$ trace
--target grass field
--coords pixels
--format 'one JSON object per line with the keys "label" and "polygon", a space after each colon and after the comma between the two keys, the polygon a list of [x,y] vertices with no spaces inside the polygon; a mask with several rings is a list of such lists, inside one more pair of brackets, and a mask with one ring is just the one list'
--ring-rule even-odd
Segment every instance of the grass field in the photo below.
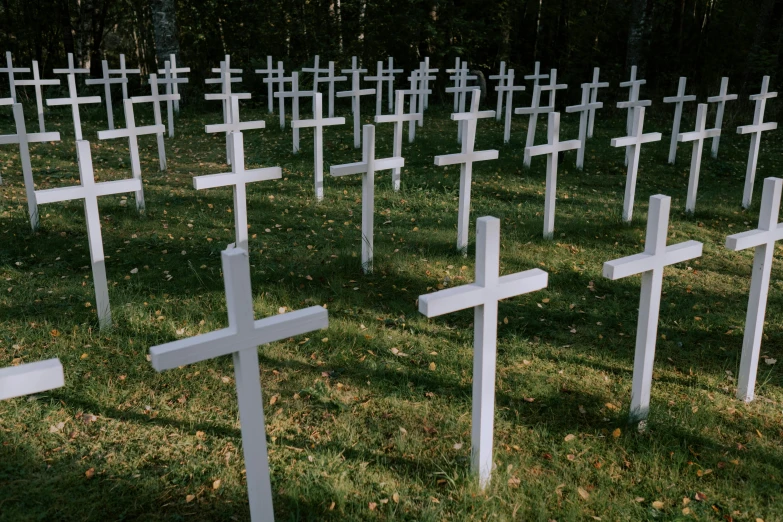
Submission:
{"label": "grass field", "polygon": [[[526,122],[515,116],[511,144],[502,145],[502,122],[481,120],[475,150],[498,148],[500,159],[475,165],[469,254],[464,258],[455,251],[459,168],[433,166],[433,155],[458,152],[449,104],[431,106],[413,144],[405,143],[401,191],[392,191],[389,171],[376,176],[375,273],[363,276],[360,261],[360,178],[325,179],[325,201],[314,202],[312,178],[312,130],[302,130],[302,153],[293,155],[290,126],[284,132],[262,104],[243,109],[243,120],[267,117],[267,130],[245,132],[247,167],[282,166],[283,179],[248,186],[251,268],[256,318],[320,303],[329,309],[330,329],[259,348],[276,516],[278,520],[783,520],[783,268],[776,256],[755,402],[745,405],[734,398],[753,253],[725,250],[725,236],[756,227],[763,178],[778,174],[783,146],[780,132],[764,135],[753,207],[745,212],[740,206],[749,139],[735,134],[734,126],[750,122],[752,111],[729,115],[717,161],[706,145],[695,217],[684,213],[691,145],[680,146],[676,167],[667,164],[671,110],[658,104],[649,111],[646,131],[663,131],[663,141],[643,146],[633,224],[621,223],[625,170],[622,150],[609,147],[610,138],[624,135],[625,113],[600,110],[583,173],[574,168],[575,153],[567,153],[560,165],[555,240],[542,239],[545,158],[535,158],[529,171],[521,165]],[[224,327],[227,320],[219,252],[234,239],[231,189],[193,190],[192,176],[226,171],[224,137],[204,134],[204,124],[219,121],[218,104],[197,109],[184,104],[173,139],[166,140],[170,170],[158,172],[154,136],[140,139],[147,212],[138,216],[132,195],[103,197],[100,202],[114,329],[98,332],[82,202],[40,206],[41,230],[29,232],[17,148],[2,147],[1,293],[0,367],[59,356],[66,371],[65,388],[0,404],[0,520],[245,520],[249,518],[232,364],[229,357],[157,374],[146,358],[150,346]],[[417,313],[418,295],[473,281],[475,219],[488,214],[501,219],[501,275],[538,267],[550,273],[548,289],[501,302],[499,312],[494,479],[483,493],[469,472],[473,318],[471,310],[429,320]],[[644,433],[627,424],[640,277],[610,282],[600,274],[605,261],[643,251],[648,196],[660,193],[673,197],[669,244],[692,239],[704,242],[703,258],[667,268],[664,282],[650,418]],[[49,128],[63,132],[63,142],[31,146],[38,189],[71,185],[79,180],[69,111],[49,110]],[[100,181],[131,176],[126,140],[97,141],[96,132],[105,128],[105,111],[95,107],[81,112]],[[326,166],[360,160],[349,124],[325,130]],[[391,154],[391,125],[377,129],[378,158]],[[561,140],[576,138],[578,117],[563,114]],[[151,123],[151,111],[139,108],[140,124]],[[4,135],[13,131],[7,114],[0,121]],[[692,129],[694,106],[680,128]]]}

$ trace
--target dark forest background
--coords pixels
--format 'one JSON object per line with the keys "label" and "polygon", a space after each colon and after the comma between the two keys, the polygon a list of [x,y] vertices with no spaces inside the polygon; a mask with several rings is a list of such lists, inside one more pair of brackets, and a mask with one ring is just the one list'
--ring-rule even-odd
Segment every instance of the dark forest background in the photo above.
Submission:
{"label": "dark forest background", "polygon": [[[396,65],[411,71],[425,55],[436,68],[452,67],[456,55],[488,74],[496,71],[501,60],[526,73],[537,59],[544,68],[557,67],[561,81],[575,86],[590,79],[592,67],[601,66],[603,78],[615,82],[626,77],[629,65],[638,64],[650,90],[672,95],[679,75],[689,76],[689,91],[702,95],[716,91],[721,76],[731,76],[730,91],[745,95],[758,91],[762,74],[772,75],[773,84],[783,69],[783,0],[267,0],[254,2],[247,0],[1,0],[0,33],[4,50],[12,51],[17,66],[29,66],[31,59],[37,59],[45,76],[52,76],[52,68],[64,66],[69,51],[98,77],[102,58],[116,66],[120,52],[125,54],[129,67],[139,67],[146,76],[172,52],[178,54],[178,63],[192,68],[190,92],[203,91],[202,78],[228,53],[234,66],[244,68],[249,91],[261,92],[260,79],[251,69],[264,67],[267,54],[283,61],[287,71],[309,65],[315,53],[344,67],[355,54],[373,71],[376,61],[393,55]],[[133,78],[131,88],[140,89],[138,76]],[[570,89],[569,97],[578,97],[578,89]]]}

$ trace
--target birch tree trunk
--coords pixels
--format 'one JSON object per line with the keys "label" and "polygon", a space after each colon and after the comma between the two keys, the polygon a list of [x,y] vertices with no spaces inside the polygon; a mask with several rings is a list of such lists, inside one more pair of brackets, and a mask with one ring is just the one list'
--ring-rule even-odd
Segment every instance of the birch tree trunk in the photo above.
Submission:
{"label": "birch tree trunk", "polygon": [[158,68],[162,68],[169,58],[170,54],[175,54],[179,58],[179,45],[176,18],[175,0],[150,0],[150,7],[154,32],[155,48]]}
{"label": "birch tree trunk", "polygon": [[631,0],[630,11],[630,23],[626,55],[626,68],[629,69],[636,64],[642,76],[644,73],[644,57],[647,44],[646,37],[649,31],[648,6],[648,0]]}

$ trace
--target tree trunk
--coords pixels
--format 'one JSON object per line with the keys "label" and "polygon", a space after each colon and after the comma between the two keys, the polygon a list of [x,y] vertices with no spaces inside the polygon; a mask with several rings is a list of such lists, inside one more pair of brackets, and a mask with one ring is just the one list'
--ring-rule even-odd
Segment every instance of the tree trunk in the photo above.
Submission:
{"label": "tree trunk", "polygon": [[156,55],[158,68],[162,68],[171,55],[174,54],[179,58],[179,45],[176,18],[175,0],[150,0],[150,8],[154,33]]}
{"label": "tree trunk", "polygon": [[760,83],[761,78],[752,78],[752,75],[757,74],[763,68],[764,56],[764,49],[771,21],[774,8],[777,0],[763,0],[758,12],[758,17],[755,30],[753,43],[747,58],[745,72],[741,88],[743,94],[748,92],[748,88],[749,82],[755,82]]}
{"label": "tree trunk", "polygon": [[59,3],[59,8],[60,22],[64,47],[66,54],[75,52],[74,38],[69,5],[69,0],[61,0]]}
{"label": "tree trunk", "polygon": [[102,66],[101,62],[102,56],[101,51],[101,47],[109,5],[111,0],[103,0],[100,12],[95,8],[92,19],[92,39],[90,53],[90,74],[93,78],[102,76]]}
{"label": "tree trunk", "polygon": [[648,0],[631,0],[630,13],[630,23],[626,55],[626,68],[629,69],[636,64],[642,76],[644,72],[644,60],[648,44],[646,36],[648,34],[650,21],[648,18]]}

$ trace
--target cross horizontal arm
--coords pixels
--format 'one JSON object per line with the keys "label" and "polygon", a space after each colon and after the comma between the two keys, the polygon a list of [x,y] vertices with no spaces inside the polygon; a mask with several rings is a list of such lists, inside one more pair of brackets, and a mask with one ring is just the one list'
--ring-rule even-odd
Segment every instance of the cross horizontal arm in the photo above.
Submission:
{"label": "cross horizontal arm", "polygon": [[773,230],[753,230],[728,236],[726,239],[726,247],[728,250],[737,251],[759,246],[765,244],[783,240],[783,223],[779,223]]}
{"label": "cross horizontal arm", "polygon": [[120,84],[129,82],[127,78],[99,78],[97,79],[86,79],[85,82],[86,85],[93,85],[114,84]]}
{"label": "cross horizontal arm", "polygon": [[39,190],[35,191],[37,202],[39,204],[43,204],[74,200],[84,198],[85,190],[81,185],[73,186],[49,189]]}
{"label": "cross horizontal arm", "polygon": [[749,100],[754,101],[763,100],[777,97],[778,93],[776,92],[767,92],[765,93],[761,93],[749,96]]}
{"label": "cross horizontal arm", "polygon": [[[225,80],[222,78],[209,78],[204,80],[205,84],[219,84],[224,83]],[[242,81],[242,77],[233,77],[228,80],[232,83],[237,83]]]}
{"label": "cross horizontal arm", "polygon": [[470,162],[484,161],[497,159],[499,155],[498,150],[486,150],[482,151],[474,151],[470,153],[459,153],[447,155],[434,156],[434,164],[437,166],[445,166]]}
{"label": "cross horizontal arm", "polygon": [[695,101],[698,98],[694,95],[687,95],[685,96],[678,96],[664,97],[663,102],[666,103],[689,102]]}
{"label": "cross horizontal arm", "polygon": [[67,105],[82,104],[101,103],[103,99],[99,96],[90,96],[88,97],[64,98],[48,99],[46,100],[47,106],[54,106]]}
{"label": "cross horizontal arm", "polygon": [[486,111],[455,113],[451,113],[451,120],[456,121],[462,121],[476,119],[490,118],[495,117],[497,111],[491,110],[486,110]]}
{"label": "cross horizontal arm", "polygon": [[[169,72],[176,73],[189,73],[191,72],[189,67],[178,67],[176,68],[171,68]],[[160,74],[165,74],[167,69],[159,69],[158,72]],[[139,73],[139,70],[126,70],[126,72],[132,72]],[[116,70],[114,71],[110,70],[109,73],[118,72],[122,72]]]}
{"label": "cross horizontal arm", "polygon": [[187,78],[162,77],[158,79],[158,83],[161,84],[180,84],[189,83],[189,79]]}
{"label": "cross horizontal arm", "polygon": [[253,130],[265,128],[265,121],[260,120],[258,121],[252,121],[235,123],[221,124],[211,124],[205,126],[205,133],[214,133],[238,131]]}
{"label": "cross horizontal arm", "polygon": [[198,190],[221,187],[253,182],[276,179],[282,178],[282,171],[280,167],[269,167],[267,168],[254,169],[236,173],[225,173],[197,176],[193,178],[194,189]]}
{"label": "cross horizontal arm", "polygon": [[528,147],[529,155],[531,156],[535,156],[577,149],[581,147],[581,140],[568,140],[570,141],[558,142],[554,145],[545,144],[536,146]]}
{"label": "cross horizontal arm", "polygon": [[632,108],[637,107],[646,107],[651,106],[652,102],[651,100],[636,100],[634,101],[622,101],[617,103],[617,108],[624,109]]}
{"label": "cross horizontal arm", "polygon": [[635,84],[639,85],[643,85],[647,84],[645,79],[641,79],[639,80],[633,80],[622,82],[619,85],[620,87],[625,88],[631,87]]}
{"label": "cross horizontal arm", "polygon": [[345,117],[333,117],[331,118],[312,119],[304,120],[295,120],[291,122],[292,128],[304,128],[336,125],[345,124]]}
{"label": "cross horizontal arm", "polygon": [[235,97],[238,99],[251,99],[251,93],[233,93],[229,94],[217,93],[210,93],[205,95],[205,100],[209,101],[218,100],[225,100],[231,97]]}
{"label": "cross horizontal arm", "polygon": [[616,147],[624,147],[632,145],[647,143],[656,141],[660,141],[662,138],[662,133],[649,133],[638,136],[630,136],[618,138],[611,138],[611,146]]}
{"label": "cross horizontal arm", "polygon": [[696,241],[688,241],[667,247],[663,255],[655,255],[647,253],[642,253],[606,262],[603,267],[603,276],[609,279],[614,280],[638,274],[698,257],[702,255],[703,244]]}
{"label": "cross horizontal arm", "polygon": [[60,79],[29,79],[27,80],[15,80],[15,84],[19,86],[52,85],[60,85]]}
{"label": "cross horizontal arm", "polygon": [[60,359],[54,358],[0,369],[0,401],[16,397],[38,393],[64,386],[64,374]]}
{"label": "cross horizontal arm", "polygon": [[778,125],[777,122],[768,122],[757,125],[751,125],[741,126],[737,128],[737,134],[748,134],[758,132],[762,132],[777,129]]}
{"label": "cross horizontal arm", "polygon": [[722,95],[712,96],[707,98],[708,103],[714,103],[724,101],[733,101],[738,99],[738,94],[728,94],[726,95]]}
{"label": "cross horizontal arm", "polygon": [[693,141],[701,139],[708,139],[716,137],[721,135],[721,129],[714,128],[712,129],[707,129],[704,131],[699,131],[687,132],[678,134],[677,140],[680,142],[686,142]]}
{"label": "cross horizontal arm", "polygon": [[334,165],[330,166],[330,175],[337,177],[342,176],[365,173],[367,172],[368,166],[366,162],[354,162],[356,163],[351,163],[339,165]]}
{"label": "cross horizontal arm", "polygon": [[165,126],[161,124],[159,125],[152,125],[130,129],[125,128],[121,129],[98,131],[98,139],[101,140],[119,138],[142,135],[157,134],[165,132]]}
{"label": "cross horizontal arm", "polygon": [[571,113],[587,111],[592,110],[603,109],[603,102],[593,102],[585,104],[572,106],[567,106],[565,110],[566,113]]}
{"label": "cross horizontal arm", "polygon": [[[335,97],[346,97],[367,95],[371,95],[376,93],[376,89],[359,89],[361,90],[343,91],[335,93]],[[275,96],[276,96],[280,93],[276,93]]]}
{"label": "cross horizontal arm", "polygon": [[389,123],[409,121],[419,121],[423,119],[423,113],[407,113],[405,114],[395,114],[383,115],[375,116],[375,123]]}
{"label": "cross horizontal arm", "polygon": [[[36,142],[41,142],[60,141],[60,136],[59,132],[47,132],[43,133],[37,133],[27,134],[26,141],[31,143]],[[0,145],[13,144],[19,144],[19,135],[15,134],[9,135],[0,135]]]}
{"label": "cross horizontal arm", "polygon": [[554,107],[550,106],[541,106],[537,107],[522,107],[514,109],[514,113],[518,115],[523,114],[544,114],[554,112]]}

